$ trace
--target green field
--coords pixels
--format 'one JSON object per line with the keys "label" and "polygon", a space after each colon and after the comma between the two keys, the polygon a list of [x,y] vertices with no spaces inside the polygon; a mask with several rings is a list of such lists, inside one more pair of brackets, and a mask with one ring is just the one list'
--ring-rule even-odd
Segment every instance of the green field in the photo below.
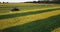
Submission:
{"label": "green field", "polygon": [[[42,4],[28,3],[18,3],[16,4],[0,4],[0,32],[60,32],[59,29],[60,31],[60,4]],[[10,10],[14,7],[18,7],[19,9],[19,11],[12,11]]]}

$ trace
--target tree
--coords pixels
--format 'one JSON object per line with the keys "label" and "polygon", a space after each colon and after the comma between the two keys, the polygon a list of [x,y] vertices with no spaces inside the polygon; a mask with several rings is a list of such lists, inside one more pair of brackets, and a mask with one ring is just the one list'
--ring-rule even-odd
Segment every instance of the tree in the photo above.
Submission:
{"label": "tree", "polygon": [[58,0],[57,1],[60,5],[60,0]]}

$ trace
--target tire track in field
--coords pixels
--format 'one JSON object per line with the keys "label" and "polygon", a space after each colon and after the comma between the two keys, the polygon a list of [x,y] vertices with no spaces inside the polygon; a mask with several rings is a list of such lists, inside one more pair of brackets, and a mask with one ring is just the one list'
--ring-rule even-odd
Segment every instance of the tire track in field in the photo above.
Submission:
{"label": "tire track in field", "polygon": [[[30,15],[19,17],[14,18],[4,19],[0,20],[0,26],[1,24],[0,29],[4,29],[10,27],[18,25],[20,25],[33,21],[40,19],[44,19],[52,16],[59,15],[60,15],[60,10],[55,10],[57,11],[46,12],[38,14]],[[17,22],[16,23],[16,21],[17,21]],[[3,25],[3,23],[4,23],[4,24]]]}
{"label": "tire track in field", "polygon": [[40,10],[34,12],[30,12],[22,13],[11,14],[5,15],[0,15],[0,20],[3,19],[11,18],[18,17],[30,15],[42,13],[47,12],[58,10],[60,10],[60,8],[55,8],[57,9],[49,9],[40,11]]}

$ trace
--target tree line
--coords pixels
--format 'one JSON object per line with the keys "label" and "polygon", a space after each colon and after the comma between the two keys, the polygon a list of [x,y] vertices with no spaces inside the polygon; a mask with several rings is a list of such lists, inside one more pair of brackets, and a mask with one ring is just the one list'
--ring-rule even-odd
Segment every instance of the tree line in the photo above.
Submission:
{"label": "tree line", "polygon": [[0,2],[0,4],[3,3],[4,4],[9,2]]}
{"label": "tree line", "polygon": [[24,3],[47,3],[49,4],[50,3],[60,4],[60,0],[48,1],[50,0],[46,1],[39,1],[27,2]]}

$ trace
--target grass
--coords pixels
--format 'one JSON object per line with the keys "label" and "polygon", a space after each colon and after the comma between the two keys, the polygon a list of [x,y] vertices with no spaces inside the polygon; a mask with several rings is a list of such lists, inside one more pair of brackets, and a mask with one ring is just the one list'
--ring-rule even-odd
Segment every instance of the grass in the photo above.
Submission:
{"label": "grass", "polygon": [[60,27],[58,28],[57,28],[50,32],[60,32]]}
{"label": "grass", "polygon": [[27,23],[23,25],[20,25],[8,28],[3,30],[3,32],[50,32],[55,29],[59,27],[60,27],[60,22],[59,18],[60,20],[60,15],[55,16],[51,17],[41,20],[38,20]]}
{"label": "grass", "polygon": [[9,13],[12,8],[14,7],[18,7],[20,10],[21,11],[31,10],[39,8],[44,8],[55,7],[59,7],[59,5],[54,6],[56,5],[42,5],[36,4],[38,5],[34,4],[25,4],[27,3],[23,4],[25,3],[21,3],[19,4],[0,4],[0,11],[1,9],[0,13]]}
{"label": "grass", "polygon": [[41,10],[33,12],[21,13],[11,14],[5,15],[1,15],[0,18],[1,19],[11,18],[23,16],[29,15],[36,14],[47,12],[53,11],[56,10],[60,10],[60,8],[55,8],[57,9],[51,9],[45,10],[39,11]]}
{"label": "grass", "polygon": [[[4,29],[7,28],[18,25],[22,25],[26,23],[28,23],[32,21],[34,21],[40,19],[41,19],[41,20],[52,16],[59,15],[60,13],[60,11],[54,11],[50,12],[47,12],[39,14],[29,15],[22,17],[18,17],[5,19],[0,20],[0,26],[1,28],[0,29]],[[4,24],[3,25],[3,23],[4,23]]]}
{"label": "grass", "polygon": [[[1,4],[0,7],[0,32],[50,32],[54,30],[55,29],[60,27],[60,23],[59,25],[60,21],[59,23],[60,19],[59,21],[60,17],[60,5],[58,4],[38,4],[26,3],[22,3],[24,4],[20,3],[18,4]],[[19,11],[14,12],[10,11],[12,8],[12,7],[16,7],[15,6],[19,8],[21,10]],[[3,25],[3,23],[4,23],[4,24]]]}

